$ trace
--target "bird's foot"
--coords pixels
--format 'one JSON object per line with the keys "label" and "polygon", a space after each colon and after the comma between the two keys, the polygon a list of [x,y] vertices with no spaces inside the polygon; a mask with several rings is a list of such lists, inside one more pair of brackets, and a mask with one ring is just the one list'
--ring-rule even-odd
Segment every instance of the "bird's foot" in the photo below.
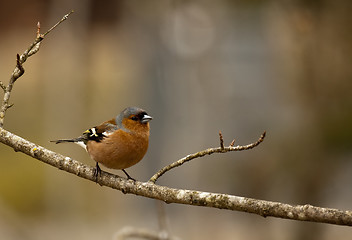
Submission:
{"label": "bird's foot", "polygon": [[99,166],[98,161],[96,164],[96,168],[94,169],[94,173],[93,173],[95,178],[95,182],[98,183],[98,176],[101,176],[101,172],[102,172],[101,168]]}
{"label": "bird's foot", "polygon": [[126,175],[128,180],[131,180],[136,181],[136,179],[132,178],[123,168],[122,170],[125,174]]}

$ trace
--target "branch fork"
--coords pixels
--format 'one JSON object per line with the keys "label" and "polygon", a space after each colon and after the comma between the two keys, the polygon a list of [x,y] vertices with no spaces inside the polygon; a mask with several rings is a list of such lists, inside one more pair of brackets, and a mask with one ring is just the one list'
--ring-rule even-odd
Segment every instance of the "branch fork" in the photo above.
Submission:
{"label": "branch fork", "polygon": [[223,137],[221,132],[219,132],[220,143],[220,147],[216,148],[211,148],[198,152],[188,155],[185,157],[169,165],[164,167],[161,169],[149,179],[149,182],[155,183],[162,175],[174,168],[183,165],[183,164],[192,160],[196,158],[205,157],[203,156],[210,155],[216,153],[224,153],[234,151],[239,151],[248,150],[253,148],[259,145],[264,139],[266,135],[266,134],[265,130],[263,133],[257,141],[253,143],[247,145],[234,147],[235,139],[231,142],[230,146],[226,147],[224,145]]}

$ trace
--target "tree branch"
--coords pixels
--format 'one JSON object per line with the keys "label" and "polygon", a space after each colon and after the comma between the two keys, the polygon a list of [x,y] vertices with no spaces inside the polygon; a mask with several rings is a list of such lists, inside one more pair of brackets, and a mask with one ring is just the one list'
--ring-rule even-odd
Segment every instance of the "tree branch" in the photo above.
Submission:
{"label": "tree branch", "polygon": [[155,183],[157,180],[159,178],[168,171],[176,167],[178,167],[184,164],[185,163],[197,158],[203,157],[207,155],[210,155],[214,153],[224,153],[234,151],[239,151],[248,150],[253,148],[259,145],[264,139],[266,135],[266,132],[264,131],[260,138],[254,143],[242,146],[239,145],[235,147],[233,147],[234,143],[234,139],[228,147],[224,147],[223,138],[223,137],[220,131],[219,133],[220,139],[220,147],[216,148],[211,148],[192,154],[188,155],[185,157],[169,165],[164,167],[151,177],[149,181],[153,183]]}
{"label": "tree branch", "polygon": [[[205,192],[193,190],[178,189],[157,185],[151,182],[142,182],[130,180],[102,171],[101,176],[96,180],[100,185],[109,187],[113,189],[119,190],[127,194],[132,194],[160,200],[169,203],[174,203],[223,209],[239,211],[251,213],[266,217],[275,217],[295,220],[316,222],[352,226],[352,211],[343,211],[336,209],[315,207],[310,205],[292,205],[281,203],[236,196],[225,194]],[[79,162],[73,159],[49,150],[43,147],[28,141],[0,127],[0,142],[1,142],[11,147],[16,151],[22,152],[30,156],[57,168],[76,175],[79,177],[95,182],[94,168]]]}

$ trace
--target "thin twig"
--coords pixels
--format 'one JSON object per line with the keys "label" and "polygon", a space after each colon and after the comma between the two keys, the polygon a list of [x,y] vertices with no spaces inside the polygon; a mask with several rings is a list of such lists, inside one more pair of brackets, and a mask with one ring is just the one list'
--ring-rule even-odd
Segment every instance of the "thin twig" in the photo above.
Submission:
{"label": "thin twig", "polygon": [[155,231],[150,229],[142,228],[129,227],[125,227],[120,230],[114,234],[113,240],[118,240],[135,239],[139,239],[160,240],[181,240],[181,239],[175,236],[170,236],[162,232]]}
{"label": "thin twig", "polygon": [[219,131],[220,145],[221,149],[224,149],[224,143],[223,136],[221,132],[222,131]]}
{"label": "thin twig", "polygon": [[257,146],[264,140],[266,134],[265,130],[264,132],[258,140],[254,143],[248,144],[249,145],[240,146],[240,145],[235,147],[231,146],[225,147],[211,148],[192,154],[188,155],[185,157],[169,165],[164,167],[151,177],[149,181],[153,183],[155,183],[157,180],[159,178],[168,171],[176,167],[178,167],[189,161],[194,160],[192,159],[198,158],[215,153],[224,153],[234,151],[239,151],[248,150],[253,148]]}
{"label": "thin twig", "polygon": [[58,22],[45,33],[40,35],[40,23],[38,22],[37,26],[36,37],[35,41],[27,48],[22,55],[17,54],[16,62],[16,66],[11,75],[11,77],[7,86],[0,82],[0,87],[4,90],[4,95],[2,103],[0,109],[0,128],[2,128],[4,124],[4,120],[6,113],[7,109],[11,107],[14,104],[9,104],[10,97],[14,84],[18,78],[20,78],[24,73],[23,63],[27,60],[27,58],[33,55],[39,51],[41,41],[45,38],[44,37],[57,27],[60,24],[67,19],[69,15],[73,13],[72,11],[67,14]]}
{"label": "thin twig", "polygon": [[3,82],[0,81],[0,86],[3,90],[5,94],[6,91],[6,87],[3,83]]}
{"label": "thin twig", "polygon": [[14,104],[13,102],[12,104],[8,104],[6,107],[7,109],[11,108]]}
{"label": "thin twig", "polygon": [[71,10],[71,11],[62,17],[62,19],[53,26],[46,32],[43,34],[42,35],[43,38],[53,30],[59,25],[63,22],[68,19],[69,16],[73,13],[74,13],[74,10]]}
{"label": "thin twig", "polygon": [[[40,47],[41,41],[38,42],[38,43],[34,45],[32,49],[28,52],[28,57],[31,56],[39,51]],[[37,28],[36,41],[38,38],[38,40],[42,40],[43,38],[42,34],[40,34],[40,22],[37,23]]]}
{"label": "thin twig", "polygon": [[40,30],[41,26],[39,21],[38,20],[37,27],[37,38],[41,37],[40,36]]}
{"label": "thin twig", "polygon": [[232,147],[233,147],[235,143],[235,139],[233,139],[229,146]]}

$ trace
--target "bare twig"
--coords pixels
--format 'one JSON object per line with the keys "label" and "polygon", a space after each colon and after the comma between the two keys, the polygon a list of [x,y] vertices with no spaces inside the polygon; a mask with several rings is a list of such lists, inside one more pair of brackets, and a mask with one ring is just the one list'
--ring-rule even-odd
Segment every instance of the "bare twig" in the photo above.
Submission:
{"label": "bare twig", "polygon": [[11,103],[13,104],[9,104],[5,107],[8,109],[10,108],[15,104]]}
{"label": "bare twig", "polygon": [[40,30],[41,26],[39,21],[38,20],[37,27],[37,37],[36,35],[37,38],[41,37],[40,32]]}
{"label": "bare twig", "polygon": [[133,239],[137,238],[139,239],[158,240],[180,240],[180,238],[172,236],[165,235],[163,232],[154,231],[150,229],[143,228],[127,227],[122,228],[122,229],[115,233],[113,239],[118,240]]}
{"label": "bare twig", "polygon": [[3,90],[5,92],[6,91],[6,87],[0,80],[0,86]]}
{"label": "bare twig", "polygon": [[41,40],[43,40],[43,38],[44,38],[42,34],[40,34],[40,22],[38,22],[37,25],[37,29],[36,40],[40,40],[39,42],[32,46],[34,47],[28,52],[28,57],[33,55],[38,52],[40,48]]}
{"label": "bare twig", "polygon": [[[239,211],[251,213],[266,217],[274,217],[295,220],[325,223],[352,226],[352,211],[344,211],[336,209],[315,207],[310,205],[292,205],[281,203],[217,193],[204,192],[192,190],[178,189],[157,185],[151,182],[142,182],[130,180],[102,171],[98,181],[100,185],[119,190],[127,194],[133,194],[150,198],[161,200],[167,203],[174,203],[223,209]],[[0,142],[1,142],[11,147],[16,151],[22,152],[45,163],[49,164],[57,168],[76,175],[79,177],[87,179],[95,183],[94,168],[79,162],[69,157],[64,156],[37,145],[9,132],[0,127]],[[246,149],[258,145],[261,140],[255,143],[245,146],[240,147]]]}
{"label": "bare twig", "polygon": [[[240,146],[240,145],[235,147],[231,146],[225,147],[211,148],[192,154],[188,155],[185,157],[169,165],[164,167],[151,177],[149,181],[153,183],[155,183],[157,180],[159,178],[168,171],[176,167],[178,167],[189,161],[194,160],[192,159],[203,157],[207,155],[210,155],[214,153],[224,153],[234,151],[239,151],[248,150],[253,148],[257,146],[264,140],[266,133],[265,131],[258,140],[254,143],[248,144],[249,145]],[[220,134],[220,143],[222,136],[220,132]]]}
{"label": "bare twig", "polygon": [[63,22],[68,19],[69,16],[73,13],[74,13],[74,10],[71,10],[70,12],[62,17],[62,19],[53,26],[45,33],[41,36],[44,37],[57,27],[59,25]]}
{"label": "bare twig", "polygon": [[4,119],[6,114],[7,109],[13,105],[9,104],[9,102],[13,86],[16,80],[21,77],[24,73],[23,63],[27,60],[27,58],[31,56],[39,51],[40,44],[44,37],[57,27],[60,24],[67,19],[69,15],[73,13],[73,11],[72,11],[67,14],[58,22],[45,33],[44,34],[40,34],[40,24],[38,21],[37,28],[37,33],[35,41],[28,47],[22,55],[17,54],[16,65],[15,69],[14,69],[8,84],[6,87],[2,82],[0,82],[0,86],[3,90],[4,91],[4,95],[2,103],[0,109],[0,128],[2,128],[4,123]]}
{"label": "bare twig", "polygon": [[224,143],[223,136],[220,130],[219,132],[220,144],[220,148],[223,149],[224,149]]}
{"label": "bare twig", "polygon": [[230,147],[233,147],[235,143],[235,139],[234,138],[230,144]]}

